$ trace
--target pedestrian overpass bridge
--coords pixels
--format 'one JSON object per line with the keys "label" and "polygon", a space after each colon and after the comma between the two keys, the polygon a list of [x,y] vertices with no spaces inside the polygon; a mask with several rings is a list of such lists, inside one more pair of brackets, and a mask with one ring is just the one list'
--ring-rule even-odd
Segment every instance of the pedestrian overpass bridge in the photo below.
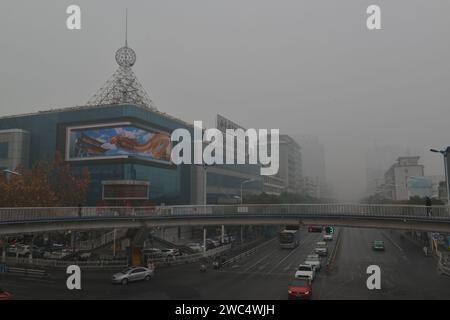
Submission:
{"label": "pedestrian overpass bridge", "polygon": [[71,230],[84,231],[98,229],[155,227],[187,226],[234,225],[328,225],[346,227],[369,228],[396,229],[450,233],[450,212],[448,207],[433,207],[402,205],[333,204],[276,204],[270,205],[225,205],[134,207],[32,208],[0,208],[0,235],[6,235]]}

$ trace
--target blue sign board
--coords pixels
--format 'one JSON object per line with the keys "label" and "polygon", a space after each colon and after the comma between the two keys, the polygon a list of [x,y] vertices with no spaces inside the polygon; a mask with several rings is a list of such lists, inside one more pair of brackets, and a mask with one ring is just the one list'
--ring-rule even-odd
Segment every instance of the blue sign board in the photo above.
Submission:
{"label": "blue sign board", "polygon": [[6,264],[0,264],[0,273],[4,273],[8,272],[8,269]]}

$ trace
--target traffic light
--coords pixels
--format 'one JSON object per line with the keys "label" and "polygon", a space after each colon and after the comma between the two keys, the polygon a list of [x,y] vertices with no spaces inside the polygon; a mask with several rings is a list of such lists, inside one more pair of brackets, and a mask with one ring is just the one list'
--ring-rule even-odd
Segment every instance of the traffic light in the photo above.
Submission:
{"label": "traffic light", "polygon": [[326,226],[328,227],[325,227],[325,230],[326,234],[333,234],[334,232],[334,227],[330,226]]}

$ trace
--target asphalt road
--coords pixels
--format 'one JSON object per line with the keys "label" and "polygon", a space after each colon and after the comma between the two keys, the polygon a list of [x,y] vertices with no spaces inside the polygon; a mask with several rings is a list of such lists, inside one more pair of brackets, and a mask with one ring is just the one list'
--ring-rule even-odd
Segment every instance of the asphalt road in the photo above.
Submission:
{"label": "asphalt road", "polygon": [[[47,280],[33,280],[7,276],[0,281],[0,286],[14,293],[17,299],[173,299],[192,300],[207,299],[220,300],[236,299],[240,300],[255,299],[269,299],[278,300],[287,298],[287,285],[294,274],[296,268],[314,248],[317,241],[321,240],[321,235],[301,230],[301,245],[295,249],[281,249],[276,240],[270,242],[256,253],[220,271],[210,269],[205,273],[199,272],[199,264],[186,265],[163,268],[156,271],[155,278],[148,282],[133,283],[126,286],[110,284],[111,272],[102,272],[82,271],[82,291],[70,291],[66,289],[64,273],[54,273],[52,278]],[[328,274],[322,269],[313,284],[313,299],[450,299],[450,278],[438,275],[436,271],[436,262],[432,257],[426,258],[418,247],[407,239],[401,240],[398,233],[380,230],[357,229],[343,229],[341,243],[332,272]],[[379,265],[381,269],[381,290],[369,291],[366,286],[366,267],[373,264]],[[371,242],[378,239],[385,240],[386,252],[374,252],[371,248]]]}

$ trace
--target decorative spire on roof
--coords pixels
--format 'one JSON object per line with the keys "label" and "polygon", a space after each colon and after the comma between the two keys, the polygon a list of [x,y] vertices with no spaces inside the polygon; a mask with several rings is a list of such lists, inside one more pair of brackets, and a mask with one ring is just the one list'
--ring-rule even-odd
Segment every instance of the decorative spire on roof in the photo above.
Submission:
{"label": "decorative spire on roof", "polygon": [[87,104],[89,106],[107,105],[126,104],[131,104],[148,107],[152,109],[156,109],[153,103],[133,72],[132,67],[136,61],[136,54],[134,50],[128,46],[127,38],[128,28],[127,18],[128,14],[126,14],[125,46],[117,50],[115,56],[116,61],[119,67],[112,76],[100,90],[91,98]]}

